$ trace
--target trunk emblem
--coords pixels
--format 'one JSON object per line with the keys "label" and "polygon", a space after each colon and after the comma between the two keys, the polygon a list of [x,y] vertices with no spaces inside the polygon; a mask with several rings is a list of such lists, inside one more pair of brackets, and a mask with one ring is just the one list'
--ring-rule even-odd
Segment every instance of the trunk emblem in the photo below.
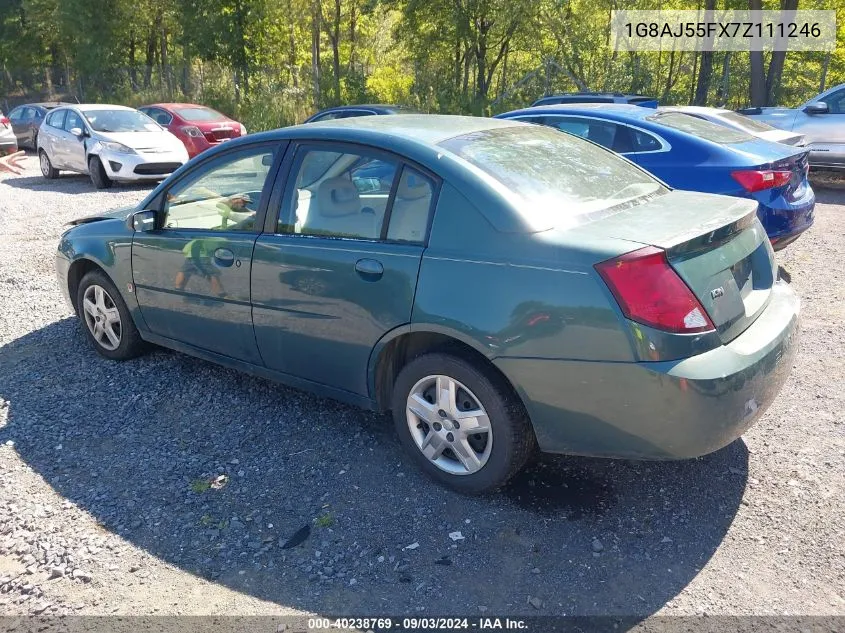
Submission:
{"label": "trunk emblem", "polygon": [[718,287],[714,289],[712,289],[710,294],[712,299],[715,299],[720,298],[724,296],[724,291],[723,287]]}

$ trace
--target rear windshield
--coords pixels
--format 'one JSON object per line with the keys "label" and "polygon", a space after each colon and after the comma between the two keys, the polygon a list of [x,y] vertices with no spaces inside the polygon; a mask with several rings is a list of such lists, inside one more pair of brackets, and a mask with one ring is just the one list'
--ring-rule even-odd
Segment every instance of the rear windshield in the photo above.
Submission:
{"label": "rear windshield", "polygon": [[182,118],[187,121],[209,121],[224,120],[228,118],[220,113],[209,108],[201,107],[186,107],[184,108],[174,108],[174,111]]}
{"label": "rear windshield", "polygon": [[739,143],[754,140],[749,134],[683,113],[677,112],[664,112],[647,117],[647,120],[694,135],[709,141],[721,144]]}
{"label": "rear windshield", "polygon": [[727,111],[719,114],[719,117],[737,125],[751,132],[767,132],[776,129],[769,125],[738,113],[730,111]]}
{"label": "rear windshield", "polygon": [[482,130],[445,140],[440,145],[480,169],[516,195],[518,208],[531,224],[561,226],[575,224],[579,216],[667,193],[668,189],[647,173],[610,151],[582,139],[549,127],[526,124],[512,127]]}

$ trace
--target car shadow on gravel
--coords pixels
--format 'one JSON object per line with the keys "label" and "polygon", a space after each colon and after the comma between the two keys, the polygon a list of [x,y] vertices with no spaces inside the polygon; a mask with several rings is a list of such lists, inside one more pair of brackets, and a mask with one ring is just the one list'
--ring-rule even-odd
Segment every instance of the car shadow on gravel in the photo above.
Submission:
{"label": "car shadow on gravel", "polygon": [[[96,190],[89,177],[83,174],[64,173],[54,180],[49,180],[40,175],[36,176],[5,177],[1,182],[11,187],[33,191],[45,191],[56,190],[63,194],[90,193]],[[151,190],[157,183],[114,182],[112,189],[118,191],[140,191]]]}
{"label": "car shadow on gravel", "polygon": [[[93,588],[118,583],[125,592],[139,580],[131,571],[139,566],[155,573],[160,560],[211,581],[287,607],[326,614],[608,614],[646,616],[662,608],[692,580],[717,550],[740,505],[747,477],[747,452],[741,440],[701,460],[651,463],[546,456],[517,478],[502,492],[485,497],[464,497],[436,487],[407,464],[385,418],[170,352],[158,351],[128,363],[107,362],[88,348],[74,319],[64,319],[0,347],[0,396],[8,402],[7,424],[0,429],[0,444],[12,442],[15,453],[64,498],[91,514],[99,524],[150,555],[127,554],[119,570],[90,567]],[[85,545],[88,534],[76,523],[66,536],[74,549]],[[18,505],[50,502],[30,490]]]}

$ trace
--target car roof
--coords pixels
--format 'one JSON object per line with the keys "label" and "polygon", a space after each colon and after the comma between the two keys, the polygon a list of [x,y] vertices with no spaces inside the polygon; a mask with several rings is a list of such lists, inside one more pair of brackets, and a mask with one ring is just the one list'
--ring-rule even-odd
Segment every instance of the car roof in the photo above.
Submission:
{"label": "car roof", "polygon": [[660,106],[657,111],[671,111],[692,114],[712,115],[716,116],[732,111],[721,108],[717,108],[702,106],[682,106]]}
{"label": "car roof", "polygon": [[217,111],[213,108],[202,104],[188,103],[171,102],[169,103],[158,103],[148,104],[140,107],[148,108],[155,107],[165,109],[188,108],[199,108]]}
{"label": "car roof", "polygon": [[638,105],[618,103],[571,103],[567,104],[555,104],[534,106],[501,114],[496,116],[511,118],[518,116],[544,114],[573,114],[594,115],[598,114],[607,115],[621,120],[644,119],[655,114],[655,110],[651,108],[644,108]]}
{"label": "car roof", "polygon": [[418,114],[407,114],[400,117],[359,117],[321,121],[284,128],[275,132],[285,132],[284,136],[293,138],[309,136],[313,137],[316,130],[340,132],[343,137],[353,136],[358,132],[365,132],[381,136],[399,137],[429,145],[435,145],[446,139],[484,130],[513,126],[515,122],[509,122],[499,119],[454,115]]}
{"label": "car roof", "polygon": [[136,109],[129,107],[120,105],[108,104],[90,104],[85,103],[81,104],[64,104],[64,107],[70,107],[78,109],[91,111],[96,110],[118,110],[133,111]]}

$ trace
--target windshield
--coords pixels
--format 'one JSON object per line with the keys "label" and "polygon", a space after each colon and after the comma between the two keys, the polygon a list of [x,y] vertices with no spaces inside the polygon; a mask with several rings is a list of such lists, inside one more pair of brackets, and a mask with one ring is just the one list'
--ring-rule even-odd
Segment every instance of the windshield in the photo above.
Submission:
{"label": "windshield", "polygon": [[610,151],[582,139],[548,127],[527,124],[513,127],[490,129],[471,133],[442,141],[440,145],[485,172],[518,196],[523,203],[518,205],[523,215],[533,224],[550,224],[560,227],[577,223],[575,219],[579,216],[669,192],[667,188],[647,173]]}
{"label": "windshield", "polygon": [[729,111],[718,114],[719,117],[740,127],[751,132],[767,132],[776,129],[769,125],[738,113]]}
{"label": "windshield", "polygon": [[162,129],[148,116],[140,112],[132,110],[89,110],[81,112],[89,124],[95,131],[108,133],[113,132],[157,132]]}
{"label": "windshield", "polygon": [[683,113],[675,112],[665,112],[646,117],[646,120],[697,136],[709,141],[721,144],[739,143],[756,140],[749,134]]}
{"label": "windshield", "polygon": [[174,111],[182,118],[187,121],[212,121],[227,120],[226,116],[212,109],[204,107],[187,107],[183,108],[174,108]]}

